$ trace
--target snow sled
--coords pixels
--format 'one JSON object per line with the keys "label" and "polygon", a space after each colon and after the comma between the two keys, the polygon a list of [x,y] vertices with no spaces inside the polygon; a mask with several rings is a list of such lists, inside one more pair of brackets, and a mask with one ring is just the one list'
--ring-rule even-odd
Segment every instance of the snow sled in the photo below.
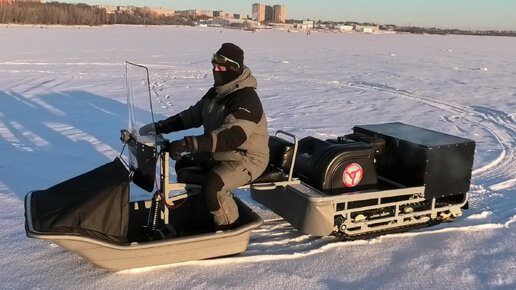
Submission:
{"label": "snow sled", "polygon": [[[239,213],[239,217],[233,229],[222,231],[215,231],[212,215],[209,212],[201,195],[197,194],[197,187],[169,181],[169,153],[158,153],[166,140],[158,137],[150,139],[137,133],[140,125],[154,121],[152,111],[152,102],[150,115],[138,109],[138,106],[148,106],[150,99],[148,88],[148,72],[145,67],[127,63],[128,79],[129,130],[122,130],[121,140],[129,149],[129,162],[125,161],[122,153],[113,161],[44,190],[30,191],[25,198],[25,229],[28,237],[48,240],[81,256],[96,265],[111,271],[175,263],[184,261],[205,259],[238,254],[246,250],[249,242],[251,231],[262,224],[264,220],[236,197]],[[130,201],[130,182],[149,192],[153,192],[155,188],[157,163],[160,165],[159,175],[160,183],[151,199],[135,201]],[[169,196],[171,191],[180,191],[179,195]],[[136,95],[143,95],[147,97],[136,99]]]}
{"label": "snow sled", "polygon": [[76,253],[98,266],[113,271],[142,267],[159,265],[238,254],[246,250],[252,229],[260,226],[264,221],[237,198],[237,203],[240,215],[235,228],[221,232],[214,232],[212,218],[207,209],[203,211],[204,201],[199,196],[193,196],[183,200],[181,207],[171,211],[166,220],[160,214],[163,204],[158,199],[129,202],[129,185],[131,173],[119,158],[91,171],[41,191],[32,191],[27,194],[25,200],[26,232],[28,237],[49,240],[66,249]]}
{"label": "snow sled", "polygon": [[[475,143],[471,140],[400,123],[355,126],[352,133],[333,139],[323,140],[309,136],[300,140],[289,132],[279,131],[269,138],[270,161],[266,171],[252,183],[241,188],[250,188],[251,197],[285,219],[300,232],[316,236],[334,235],[342,239],[368,238],[375,235],[412,229],[458,218],[467,206]],[[234,228],[226,231],[216,231],[211,216],[200,193],[200,185],[204,173],[197,167],[184,168],[177,172],[177,181],[170,181],[169,153],[159,149],[168,142],[160,134],[154,137],[140,136],[137,128],[154,121],[146,67],[127,63],[127,76],[142,73],[133,80],[128,77],[129,128],[122,131],[121,140],[129,149],[129,163],[121,156],[109,163],[44,190],[29,192],[25,199],[26,232],[29,237],[49,240],[83,257],[96,265],[112,271],[233,255],[244,252],[247,248],[252,230],[260,226],[264,220],[236,197],[240,216]],[[132,182],[148,192],[155,192],[150,200],[130,201],[128,185]],[[136,108],[150,106],[150,116]],[[144,98],[134,98],[143,94]]]}
{"label": "snow sled", "polygon": [[[246,250],[249,241],[251,230],[262,225],[262,219],[241,202],[237,201],[240,213],[240,225],[229,231],[215,233],[205,228],[200,228],[195,232],[183,235],[149,239],[144,228],[147,224],[150,209],[146,205],[146,201],[140,201],[128,203],[121,207],[128,216],[128,220],[123,216],[109,216],[110,212],[103,212],[107,214],[98,220],[102,224],[113,222],[118,223],[112,228],[119,232],[122,228],[119,223],[125,220],[125,232],[112,236],[96,229],[82,228],[83,225],[94,219],[82,216],[77,219],[85,218],[70,225],[56,226],[51,228],[41,227],[47,217],[39,211],[38,194],[49,200],[48,192],[30,192],[26,198],[26,232],[29,237],[43,239],[51,241],[65,249],[72,251],[98,266],[111,271],[168,264],[192,260],[197,260],[238,254]],[[182,211],[176,212],[169,217],[176,220],[184,221],[192,216],[185,209],[193,207],[185,205]],[[76,194],[69,191],[67,194]]]}

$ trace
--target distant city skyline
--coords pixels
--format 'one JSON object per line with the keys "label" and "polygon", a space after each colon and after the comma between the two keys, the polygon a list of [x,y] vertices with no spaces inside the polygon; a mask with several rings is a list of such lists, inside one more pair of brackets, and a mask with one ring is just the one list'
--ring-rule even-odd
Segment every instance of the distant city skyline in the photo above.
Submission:
{"label": "distant city skyline", "polygon": [[177,1],[161,0],[81,0],[77,1],[58,1],[68,3],[84,3],[90,5],[105,5],[165,8],[180,10],[198,9],[203,10],[222,10],[228,12],[252,15],[252,4],[259,3],[270,5],[280,4],[286,6],[286,19],[304,19],[328,21],[345,21],[366,22],[380,24],[393,24],[399,26],[411,26],[447,28],[454,28],[470,30],[511,30],[516,31],[516,22],[514,15],[516,8],[516,1],[512,0],[391,0],[372,0],[364,1],[338,0],[312,1],[302,0],[269,0],[265,1],[247,0],[224,0],[220,1],[206,0],[181,0]]}

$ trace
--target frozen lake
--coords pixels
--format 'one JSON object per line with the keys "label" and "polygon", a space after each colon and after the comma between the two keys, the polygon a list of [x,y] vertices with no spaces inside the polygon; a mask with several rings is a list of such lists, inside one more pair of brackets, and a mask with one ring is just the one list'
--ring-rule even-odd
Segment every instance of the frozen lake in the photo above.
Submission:
{"label": "frozen lake", "polygon": [[[0,287],[5,288],[154,288],[351,288],[436,288],[457,289],[516,288],[516,87],[516,38],[393,34],[359,34],[291,33],[279,31],[247,31],[206,28],[117,26],[96,28],[56,27],[51,28],[4,26],[0,29],[0,147],[2,154],[0,168],[0,256]],[[238,256],[109,274],[81,258],[47,242],[25,238],[23,198],[28,191],[45,188],[108,162],[120,153],[119,130],[127,126],[125,60],[149,66],[152,95],[158,120],[176,113],[196,102],[213,83],[211,72],[211,56],[223,42],[234,42],[245,50],[245,61],[258,81],[258,91],[268,118],[270,134],[281,128],[302,137],[328,138],[350,133],[353,126],[397,121],[476,140],[476,150],[469,208],[458,221],[407,233],[390,235],[364,241],[340,242],[331,237],[317,238],[301,234],[266,208],[254,202],[245,189],[235,193],[267,221],[254,232],[247,251]],[[135,190],[135,198],[149,198],[147,193]],[[183,133],[175,133],[171,138],[181,138]]]}

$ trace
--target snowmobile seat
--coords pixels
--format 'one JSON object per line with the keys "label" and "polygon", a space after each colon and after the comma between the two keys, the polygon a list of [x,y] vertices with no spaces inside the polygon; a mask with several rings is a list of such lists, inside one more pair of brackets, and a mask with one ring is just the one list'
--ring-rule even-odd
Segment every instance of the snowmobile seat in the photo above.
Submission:
{"label": "snowmobile seat", "polygon": [[[269,141],[269,146],[270,154],[268,166],[262,174],[252,182],[252,184],[263,183],[271,183],[285,181],[289,178],[289,172],[291,168],[294,156],[294,144],[276,136],[270,136]],[[200,167],[193,166],[189,167],[183,168],[177,172],[177,181],[182,183],[195,184],[201,184],[207,171]]]}
{"label": "snowmobile seat", "polygon": [[263,173],[257,178],[252,183],[264,183],[286,181],[291,174],[290,169],[292,168],[295,151],[295,147],[294,144],[284,139],[280,138],[276,136],[269,136],[269,163],[267,167]]}

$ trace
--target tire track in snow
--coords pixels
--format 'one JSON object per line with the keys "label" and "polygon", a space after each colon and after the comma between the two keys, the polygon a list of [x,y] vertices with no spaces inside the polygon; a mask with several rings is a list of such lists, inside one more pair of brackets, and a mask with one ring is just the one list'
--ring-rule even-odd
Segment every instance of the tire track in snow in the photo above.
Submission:
{"label": "tire track in snow", "polygon": [[[497,140],[502,150],[498,158],[487,165],[474,171],[475,177],[483,180],[494,190],[499,190],[508,189],[516,187],[516,138],[516,124],[510,116],[504,112],[489,108],[476,106],[472,107],[482,118],[481,123],[484,124]],[[499,179],[505,180],[501,183]]]}
{"label": "tire track in snow", "polygon": [[304,252],[312,250],[328,243],[328,239],[334,240],[332,239],[334,238],[322,239],[298,232],[295,228],[283,219],[276,220],[266,220],[261,227],[253,231],[248,249],[245,254],[255,255],[259,253],[266,253],[275,255],[296,252]]}

